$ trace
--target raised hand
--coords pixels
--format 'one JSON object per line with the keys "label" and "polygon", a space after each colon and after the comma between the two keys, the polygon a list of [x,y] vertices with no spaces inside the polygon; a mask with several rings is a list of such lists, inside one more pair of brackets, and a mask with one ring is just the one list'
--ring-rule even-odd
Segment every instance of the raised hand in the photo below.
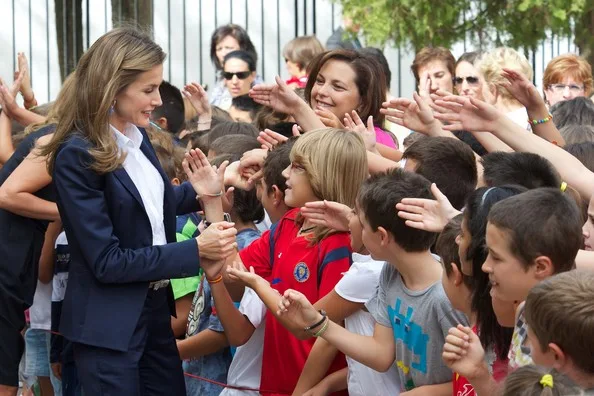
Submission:
{"label": "raised hand", "polygon": [[445,114],[434,113],[435,118],[450,123],[443,126],[443,130],[461,130],[474,131],[478,132],[483,131],[492,132],[498,119],[505,116],[494,107],[482,101],[472,98],[468,98],[452,95],[436,101],[436,104],[448,110]]}
{"label": "raised hand", "polygon": [[414,131],[422,133],[426,135],[435,135],[435,132],[441,130],[441,125],[435,118],[433,112],[427,103],[420,95],[413,93],[414,101],[409,99],[403,98],[392,99],[388,102],[383,102],[383,107],[380,111],[387,116],[386,118],[390,121]]}
{"label": "raised hand", "polygon": [[263,146],[261,147],[266,149],[271,150],[278,145],[288,140],[289,139],[285,136],[269,129],[264,129],[266,130],[260,132],[257,138],[258,142]]}
{"label": "raised hand", "polygon": [[238,188],[242,190],[249,191],[255,186],[255,180],[257,180],[257,176],[253,173],[246,173],[246,171],[240,171],[240,161],[235,161],[228,165],[225,170],[224,175],[224,180],[223,184],[231,186]]}
{"label": "raised hand", "polygon": [[346,129],[348,129],[358,133],[362,136],[368,151],[375,152],[377,153],[376,144],[376,138],[375,127],[373,123],[373,116],[369,116],[367,121],[367,125],[365,125],[355,110],[353,110],[351,116],[349,113],[345,113],[344,124]]}
{"label": "raised hand", "polygon": [[12,118],[14,112],[18,110],[18,105],[15,100],[16,95],[19,91],[21,83],[24,78],[22,72],[19,77],[13,82],[12,86],[8,87],[2,79],[0,79],[0,104],[8,116]]}
{"label": "raised hand", "polygon": [[303,294],[297,291],[288,288],[284,293],[280,301],[279,301],[277,314],[285,317],[299,327],[304,328],[316,323],[321,319],[321,315]]}
{"label": "raised hand", "polygon": [[15,80],[17,80],[22,74],[22,78],[20,86],[20,91],[23,98],[25,102],[30,103],[35,100],[34,93],[32,89],[30,76],[28,62],[27,58],[23,52],[19,52],[17,60],[18,60],[18,70],[15,74]]}
{"label": "raised hand", "polygon": [[333,128],[344,129],[344,126],[338,117],[331,112],[325,109],[315,109],[314,112],[326,127]]}
{"label": "raised hand", "polygon": [[232,255],[237,251],[236,235],[237,231],[234,227],[234,223],[224,222],[213,223],[200,234],[196,239],[198,245],[200,257],[211,261],[218,261],[223,260]]}
{"label": "raised hand", "polygon": [[459,212],[451,204],[447,198],[438,188],[434,182],[431,186],[431,190],[436,200],[417,198],[404,198],[401,202],[396,204],[396,208],[398,211],[397,215],[401,218],[406,219],[405,224],[412,228],[433,232],[441,232],[451,218],[455,217]]}
{"label": "raised hand", "polygon": [[206,92],[201,85],[193,81],[192,83],[185,85],[181,92],[190,102],[200,117],[210,118],[212,111],[208,98],[208,96]]}
{"label": "raised hand", "polygon": [[197,149],[191,149],[185,156],[182,166],[188,177],[188,180],[192,185],[198,196],[213,197],[221,196],[224,186],[224,175],[229,161],[223,162],[219,168],[210,165],[207,158],[201,150]]}
{"label": "raised hand", "polygon": [[243,269],[239,268],[235,268],[234,266],[228,266],[227,269],[227,275],[230,280],[234,282],[241,282],[248,287],[255,289],[256,284],[259,282],[267,282],[263,278],[256,274],[254,269],[251,265],[248,272],[244,267]]}
{"label": "raised hand", "polygon": [[505,88],[509,91],[512,96],[528,109],[538,108],[540,106],[546,106],[543,99],[532,82],[527,79],[524,75],[514,70],[507,68],[503,68],[502,76],[507,80],[504,84]]}
{"label": "raised hand", "polygon": [[348,231],[350,218],[353,214],[351,208],[343,204],[331,201],[316,201],[306,203],[304,207],[301,208],[301,214],[313,224],[323,226],[340,231]]}
{"label": "raised hand", "polygon": [[485,353],[478,337],[469,327],[458,325],[459,326],[450,328],[443,349],[442,358],[446,365],[453,371],[470,380],[477,378],[489,372],[484,361]]}
{"label": "raised hand", "polygon": [[270,107],[276,111],[287,114],[292,114],[304,101],[290,88],[286,84],[279,76],[275,77],[276,84],[259,84],[255,86],[250,90],[249,95],[258,103]]}

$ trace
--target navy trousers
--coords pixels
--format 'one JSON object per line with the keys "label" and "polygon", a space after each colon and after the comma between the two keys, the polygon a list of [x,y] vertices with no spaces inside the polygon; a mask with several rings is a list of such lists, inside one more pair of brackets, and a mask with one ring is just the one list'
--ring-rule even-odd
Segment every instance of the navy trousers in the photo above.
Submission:
{"label": "navy trousers", "polygon": [[128,395],[132,396],[159,395],[186,395],[185,386],[181,362],[171,327],[170,313],[167,301],[167,288],[163,288],[156,291],[149,291],[139,322],[132,337],[128,351],[124,352],[77,343],[74,343],[74,357],[83,391],[85,396]]}

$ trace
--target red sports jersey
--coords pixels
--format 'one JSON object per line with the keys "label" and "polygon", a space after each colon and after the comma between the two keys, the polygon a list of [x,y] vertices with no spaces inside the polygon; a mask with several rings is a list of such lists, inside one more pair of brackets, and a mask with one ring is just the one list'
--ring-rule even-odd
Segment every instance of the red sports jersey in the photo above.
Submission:
{"label": "red sports jersey", "polygon": [[[270,281],[271,285],[282,294],[286,289],[294,289],[304,294],[313,304],[332,290],[345,272],[349,269],[351,262],[350,239],[348,233],[338,233],[327,237],[313,246],[303,237],[298,236],[300,226],[294,221],[300,209],[292,209],[270,230],[264,233],[260,239],[255,241],[248,247],[239,253],[245,267],[253,266],[256,273]],[[287,330],[271,315],[266,315],[261,384],[261,390],[275,391],[272,393],[263,393],[268,395],[283,394],[292,394],[314,342],[314,338],[303,341],[299,340]],[[347,367],[344,357],[341,353],[332,364],[329,373]]]}

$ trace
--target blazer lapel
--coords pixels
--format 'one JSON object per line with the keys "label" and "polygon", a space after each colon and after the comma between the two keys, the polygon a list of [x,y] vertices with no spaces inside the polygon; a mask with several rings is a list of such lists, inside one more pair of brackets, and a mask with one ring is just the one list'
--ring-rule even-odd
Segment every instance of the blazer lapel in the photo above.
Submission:
{"label": "blazer lapel", "polygon": [[139,192],[128,174],[123,167],[120,167],[113,172],[113,173],[129,192],[137,201],[141,205],[144,210],[145,208],[142,199]]}

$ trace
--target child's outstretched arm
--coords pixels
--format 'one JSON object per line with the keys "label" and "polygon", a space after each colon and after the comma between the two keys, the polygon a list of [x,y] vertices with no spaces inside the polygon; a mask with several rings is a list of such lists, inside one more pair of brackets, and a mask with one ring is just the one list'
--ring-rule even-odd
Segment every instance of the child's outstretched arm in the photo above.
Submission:
{"label": "child's outstretched arm", "polygon": [[[482,101],[472,98],[468,99],[456,96],[449,96],[440,101],[436,101],[439,105],[447,107],[451,112],[439,115],[439,118],[451,123],[443,128],[462,129],[473,131],[487,131],[492,133],[515,150],[536,153],[546,158],[553,164],[564,180],[570,185],[578,190],[582,197],[589,199],[594,191],[594,173],[589,170],[576,158],[561,148],[523,129],[492,106]],[[556,128],[551,124],[548,128]]]}
{"label": "child's outstretched arm", "polygon": [[240,346],[245,344],[251,337],[255,330],[255,328],[248,318],[241,313],[235,306],[224,282],[219,282],[210,285],[218,317],[225,331],[229,344],[233,346]]}
{"label": "child's outstretched arm", "polygon": [[288,289],[284,294],[283,298],[279,300],[277,312],[278,317],[282,317],[296,328],[300,328],[302,332],[307,334],[306,328],[310,327],[309,334],[321,337],[337,348],[346,355],[377,371],[384,372],[388,370],[395,360],[395,349],[392,329],[376,323],[373,337],[365,336],[352,333],[321,315],[307,299],[304,295],[294,290]]}

